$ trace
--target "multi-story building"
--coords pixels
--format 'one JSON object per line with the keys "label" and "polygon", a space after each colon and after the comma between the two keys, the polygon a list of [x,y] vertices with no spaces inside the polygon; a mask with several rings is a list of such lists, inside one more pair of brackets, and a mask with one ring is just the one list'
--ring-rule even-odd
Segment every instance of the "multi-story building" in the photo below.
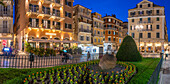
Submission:
{"label": "multi-story building", "polygon": [[93,20],[92,27],[92,42],[94,46],[103,47],[103,24],[104,22],[102,18],[102,15],[96,12],[94,13],[92,13],[92,22]]}
{"label": "multi-story building", "polygon": [[[140,51],[145,52],[162,52],[162,50],[166,49],[166,48],[168,45],[168,38],[166,22],[165,15],[165,11],[163,6],[159,6],[155,4],[154,3],[147,0],[144,0],[137,4],[136,8],[128,10],[128,31],[129,35],[133,37],[136,42],[137,45],[140,50]],[[139,39],[140,37],[140,41]]]}
{"label": "multi-story building", "polygon": [[73,22],[73,0],[15,0],[15,25],[14,29],[16,41],[16,45],[20,51],[21,50],[24,51],[25,49],[24,43],[27,42],[31,43],[32,46],[38,48],[48,48],[59,47],[64,46],[62,47],[67,47],[75,45],[76,45],[74,40],[73,42],[73,26],[72,28]]}
{"label": "multi-story building", "polygon": [[128,34],[128,22],[123,22],[122,27],[123,25],[123,29],[120,31],[122,31],[122,35],[124,39]]}
{"label": "multi-story building", "polygon": [[1,5],[0,6],[0,53],[5,45],[6,48],[7,47],[13,47],[13,0],[3,0],[3,2],[5,6]]}
{"label": "multi-story building", "polygon": [[106,14],[106,15],[107,16],[103,17],[104,23],[104,33],[105,37],[104,42],[105,40],[104,45],[104,52],[109,51],[107,50],[111,51],[110,50],[114,51],[112,50],[117,50],[119,47],[121,43],[123,38],[122,37],[122,32],[118,32],[124,27],[121,26],[123,22],[115,17],[117,16],[112,14],[112,16],[110,16]]}
{"label": "multi-story building", "polygon": [[83,53],[87,53],[87,51],[91,51],[91,48],[89,47],[92,47],[91,40],[91,33],[92,35],[91,26],[92,26],[91,22],[92,24],[91,13],[93,11],[83,6],[79,5],[75,5],[74,8],[74,40],[80,42],[78,45],[79,48],[80,46],[83,51]]}

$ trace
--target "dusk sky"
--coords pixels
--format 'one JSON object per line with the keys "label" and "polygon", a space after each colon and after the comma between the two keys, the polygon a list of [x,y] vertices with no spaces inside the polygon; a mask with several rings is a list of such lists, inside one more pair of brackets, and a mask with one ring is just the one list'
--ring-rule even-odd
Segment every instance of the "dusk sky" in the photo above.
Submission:
{"label": "dusk sky", "polygon": [[[88,8],[92,10],[92,14],[93,12],[97,12],[101,14],[103,15],[101,16],[105,16],[107,12],[108,15],[115,14],[116,14],[116,17],[121,20],[124,21],[128,21],[128,9],[132,9],[132,8],[136,7],[137,4],[143,0],[74,0],[74,5],[79,4]],[[147,0],[153,2],[155,2],[153,3],[161,6],[165,6],[166,24],[167,22],[168,31],[170,31],[169,26],[170,28],[170,24],[168,24],[170,21],[170,0]],[[169,37],[170,38],[170,32],[168,32],[169,36]],[[170,39],[169,39],[169,42],[170,40]]]}

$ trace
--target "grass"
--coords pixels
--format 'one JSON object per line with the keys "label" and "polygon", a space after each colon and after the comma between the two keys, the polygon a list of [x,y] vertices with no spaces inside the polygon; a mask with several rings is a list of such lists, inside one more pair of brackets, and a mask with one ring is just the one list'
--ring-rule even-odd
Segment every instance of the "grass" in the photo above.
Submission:
{"label": "grass", "polygon": [[[31,75],[29,74],[43,71],[46,71],[50,69],[59,67],[61,66],[57,66],[55,67],[50,68],[46,68],[30,69],[14,69],[4,68],[0,68],[0,84],[4,83],[5,84],[19,84],[24,80],[22,79],[29,76],[27,75]],[[159,58],[154,58],[156,59],[150,58],[145,58],[141,61],[143,62],[130,62],[133,64],[137,67],[138,73],[132,78],[128,84],[147,84],[148,81],[160,60]]]}
{"label": "grass", "polygon": [[151,58],[145,58],[141,61],[143,62],[130,62],[132,63],[137,67],[138,73],[132,78],[128,84],[147,84],[147,83],[149,80],[151,76],[158,64],[160,60],[160,58],[153,58],[155,59]]}

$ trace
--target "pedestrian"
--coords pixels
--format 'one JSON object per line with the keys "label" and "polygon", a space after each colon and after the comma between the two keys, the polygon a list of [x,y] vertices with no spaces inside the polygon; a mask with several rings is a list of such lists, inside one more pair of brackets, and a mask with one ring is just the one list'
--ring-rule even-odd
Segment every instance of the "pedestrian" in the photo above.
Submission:
{"label": "pedestrian", "polygon": [[88,50],[87,57],[87,62],[89,60],[90,56],[90,52]]}

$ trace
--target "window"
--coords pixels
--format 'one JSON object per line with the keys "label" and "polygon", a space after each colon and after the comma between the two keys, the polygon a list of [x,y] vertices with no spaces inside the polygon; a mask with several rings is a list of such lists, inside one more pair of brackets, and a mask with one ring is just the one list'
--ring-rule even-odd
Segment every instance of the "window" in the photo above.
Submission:
{"label": "window", "polygon": [[159,15],[159,10],[157,10],[157,15]]}
{"label": "window", "polygon": [[151,38],[151,33],[148,33],[148,38]]}
{"label": "window", "polygon": [[114,36],[113,39],[114,42],[116,40]]}
{"label": "window", "polygon": [[66,0],[65,1],[65,5],[72,7],[72,2],[70,2]]}
{"label": "window", "polygon": [[159,17],[157,17],[157,21],[159,21]]}
{"label": "window", "polygon": [[98,39],[98,43],[100,43],[100,39]]}
{"label": "window", "polygon": [[160,38],[160,33],[156,33],[156,38]]}
{"label": "window", "polygon": [[7,33],[7,29],[8,25],[7,27],[8,22],[7,21],[3,21],[3,33]]}
{"label": "window", "polygon": [[132,38],[135,38],[135,33],[132,33]]}
{"label": "window", "polygon": [[115,35],[115,31],[113,31],[114,36]]}
{"label": "window", "polygon": [[65,28],[72,29],[72,24],[65,23]]}
{"label": "window", "polygon": [[111,19],[108,19],[108,22],[111,22]]}
{"label": "window", "polygon": [[157,29],[159,29],[159,27],[161,26],[157,25]]}
{"label": "window", "polygon": [[72,18],[72,14],[65,11],[65,17],[67,17]]}
{"label": "window", "polygon": [[139,33],[139,37],[142,38],[143,38],[143,33]]}
{"label": "window", "polygon": [[44,14],[50,14],[50,8],[48,7],[43,6],[42,10]]}
{"label": "window", "polygon": [[57,22],[53,21],[53,25],[55,29],[60,29],[60,22]]}
{"label": "window", "polygon": [[100,31],[98,31],[98,35],[100,35]]}
{"label": "window", "polygon": [[53,15],[55,16],[59,16],[60,18],[60,10],[53,9]]}
{"label": "window", "polygon": [[134,19],[132,19],[132,22],[134,22]]}
{"label": "window", "polygon": [[121,39],[119,39],[119,43],[121,43]]}
{"label": "window", "polygon": [[151,22],[151,18],[149,16],[148,21],[149,22]]}
{"label": "window", "polygon": [[89,36],[86,36],[86,41],[90,41],[90,40]]}
{"label": "window", "polygon": [[130,26],[130,30],[132,30],[132,26]]}
{"label": "window", "polygon": [[40,6],[36,5],[29,4],[29,11],[32,12],[39,12],[39,7]]}
{"label": "window", "polygon": [[108,31],[108,34],[111,34],[111,31]]}
{"label": "window", "polygon": [[96,35],[96,30],[94,30],[94,35]]}
{"label": "window", "polygon": [[148,7],[150,7],[150,4],[148,4]]}
{"label": "window", "polygon": [[140,22],[142,22],[142,18],[140,18]]}
{"label": "window", "polygon": [[96,42],[97,42],[96,38],[95,41]]}
{"label": "window", "polygon": [[103,31],[103,34],[105,34],[105,31]]}
{"label": "window", "polygon": [[[32,27],[39,27],[39,19],[31,18],[29,18],[29,26]],[[45,24],[45,20],[43,20],[42,24],[43,22],[43,28],[47,28],[49,26],[47,25],[48,23],[47,19]]]}
{"label": "window", "polygon": [[140,5],[140,8],[142,8],[142,5]]}
{"label": "window", "polygon": [[80,40],[83,41],[84,40],[84,36],[80,36]]}
{"label": "window", "polygon": [[108,37],[108,41],[111,41],[111,37]]}

